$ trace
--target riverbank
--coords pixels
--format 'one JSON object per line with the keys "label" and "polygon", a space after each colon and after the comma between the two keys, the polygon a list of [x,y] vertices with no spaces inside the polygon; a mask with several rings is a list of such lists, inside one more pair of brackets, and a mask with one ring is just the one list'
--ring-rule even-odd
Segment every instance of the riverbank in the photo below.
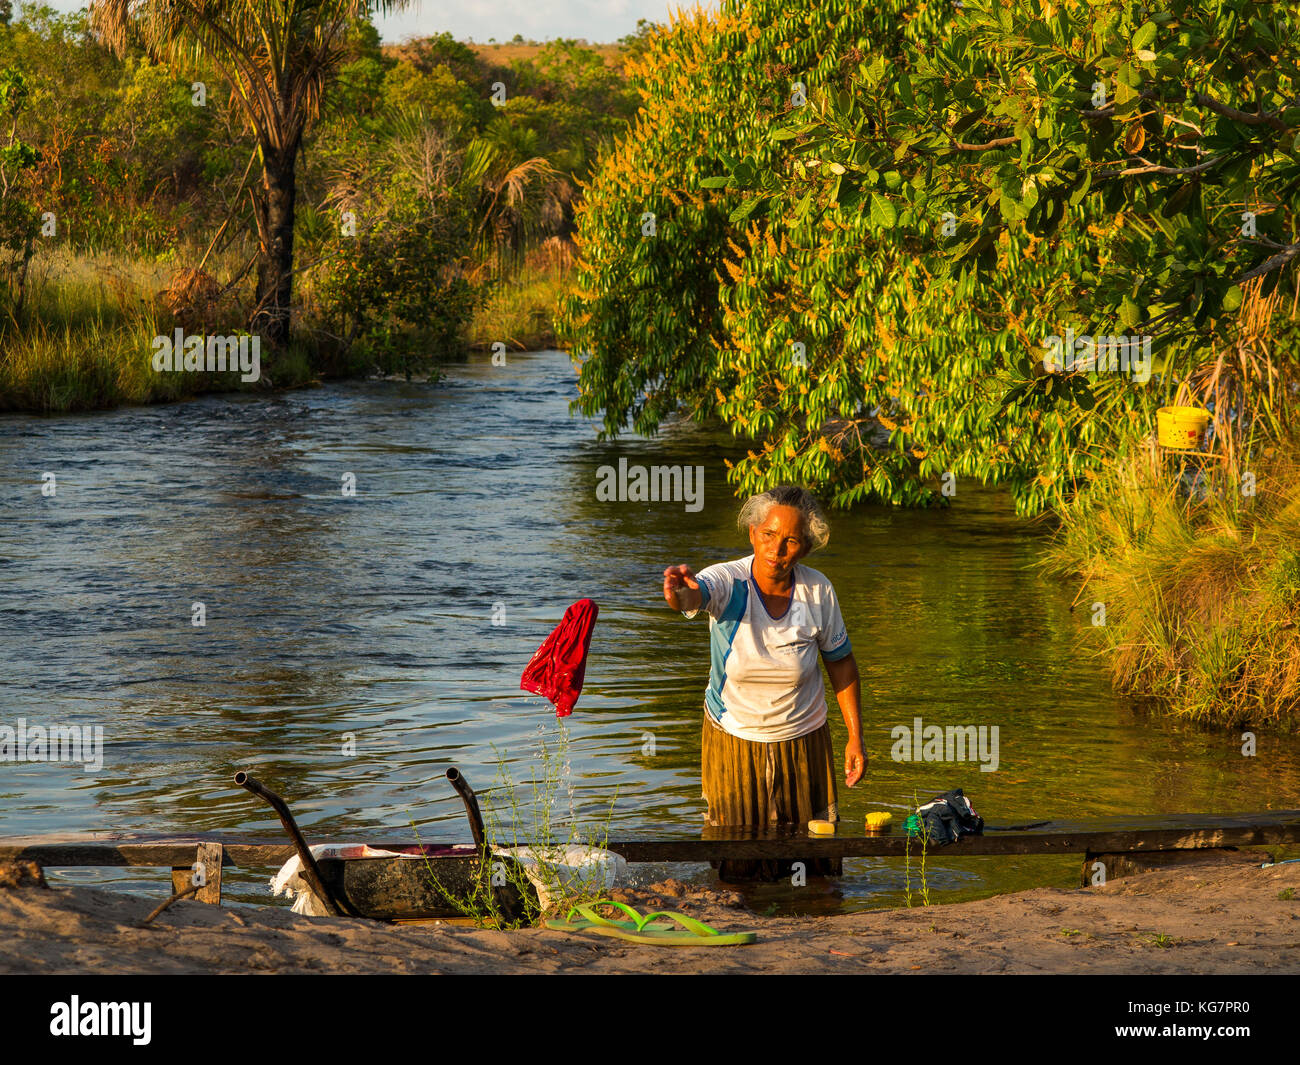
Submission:
{"label": "riverbank", "polygon": [[[313,315],[310,285],[305,287],[306,313],[299,316],[293,338],[282,349],[259,345],[255,379],[244,382],[240,373],[158,372],[152,365],[156,337],[171,338],[178,327],[188,335],[215,331],[236,336],[247,322],[247,297],[242,304],[237,291],[224,292],[213,278],[232,276],[241,268],[231,253],[207,265],[208,274],[187,273],[176,266],[177,261],[200,261],[196,250],[164,263],[124,254],[53,255],[34,261],[28,306],[15,318],[0,321],[0,412],[54,414],[173,402],[213,393],[294,389],[325,380],[365,377],[374,373],[377,361],[360,341],[347,351]],[[511,351],[544,349],[553,345],[552,311],[569,283],[568,260],[544,248],[490,286],[485,301],[464,329],[464,348],[490,351],[498,341]],[[435,360],[411,360],[421,376],[438,372]],[[407,365],[389,360],[384,370],[393,374]]]}
{"label": "riverbank", "polygon": [[1091,618],[1091,630],[1108,657],[1113,684],[1119,693],[1155,700],[1171,715],[1219,727],[1300,731],[1300,503],[1293,490],[1300,473],[1300,447],[1288,442],[1265,450],[1239,479],[1206,478],[1195,465],[1138,449],[1115,460],[1102,479],[1063,508],[1061,530],[1048,552],[1048,567],[1081,585],[1075,607]]}
{"label": "riverbank", "polygon": [[674,882],[658,885],[658,894],[627,892],[642,909],[660,906],[693,914],[721,930],[756,930],[758,943],[741,947],[667,949],[541,929],[505,932],[439,925],[392,926],[359,920],[301,917],[280,906],[224,909],[187,901],[176,903],[146,928],[137,927],[154,907],[154,901],[82,887],[0,889],[0,973],[585,973],[946,973],[975,975],[1008,973],[1177,974],[1295,973],[1300,967],[1300,863],[1260,869],[1260,852],[1241,852],[1234,860],[1201,862],[1137,874],[1087,889],[1034,889],[972,902],[821,917],[765,918],[743,909],[723,891],[681,891]]}

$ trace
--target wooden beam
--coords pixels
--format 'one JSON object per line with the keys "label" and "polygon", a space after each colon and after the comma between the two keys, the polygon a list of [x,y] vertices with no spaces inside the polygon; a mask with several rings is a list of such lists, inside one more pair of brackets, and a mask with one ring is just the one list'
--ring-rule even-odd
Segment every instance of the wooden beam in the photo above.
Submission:
{"label": "wooden beam", "polygon": [[[1177,827],[1157,829],[1045,831],[1015,833],[995,833],[963,837],[951,845],[926,849],[930,858],[1048,854],[1078,854],[1252,846],[1300,842],[1300,820],[1285,824],[1222,826],[1202,828]],[[715,837],[693,840],[613,841],[606,845],[630,862],[700,862],[724,859],[777,859],[920,856],[921,842],[898,833],[860,837],[770,833],[742,838]]]}
{"label": "wooden beam", "polygon": [[[953,857],[1003,855],[1114,853],[1300,843],[1300,810],[1230,815],[1187,814],[1086,822],[1045,822],[1026,830],[988,825],[984,835],[964,837],[952,845],[928,848],[929,856]],[[907,839],[900,830],[881,835],[861,836],[844,834],[812,837],[800,829],[705,828],[698,839],[615,839],[606,845],[630,862],[705,862],[727,858],[898,857],[920,853],[920,841]],[[208,832],[201,837],[163,837],[64,842],[53,838],[0,840],[0,860],[33,860],[44,866],[127,866],[189,868],[198,858],[199,846],[213,842],[221,845],[220,865],[243,867],[279,866],[296,853],[288,842],[246,837],[222,837]],[[415,841],[402,838],[400,830],[382,829],[367,833],[348,833],[351,839],[365,838],[375,848],[411,847]]]}
{"label": "wooden beam", "polygon": [[[43,866],[164,867],[189,868],[198,860],[199,848],[203,843],[196,841],[161,840],[148,842],[43,843],[33,844],[0,841],[0,860],[21,858],[36,861]],[[293,846],[286,843],[241,843],[237,841],[227,841],[221,845],[220,865],[242,867],[281,865],[296,853]],[[209,867],[217,866],[215,857]]]}

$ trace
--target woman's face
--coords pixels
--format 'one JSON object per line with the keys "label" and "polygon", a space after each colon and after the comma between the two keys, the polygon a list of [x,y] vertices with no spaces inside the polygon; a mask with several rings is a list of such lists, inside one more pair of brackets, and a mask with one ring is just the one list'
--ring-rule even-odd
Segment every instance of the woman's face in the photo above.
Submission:
{"label": "woman's face", "polygon": [[796,507],[777,505],[771,507],[764,522],[749,527],[749,535],[755,558],[754,566],[756,574],[782,583],[790,574],[796,562],[808,553],[809,546],[804,532],[801,512]]}

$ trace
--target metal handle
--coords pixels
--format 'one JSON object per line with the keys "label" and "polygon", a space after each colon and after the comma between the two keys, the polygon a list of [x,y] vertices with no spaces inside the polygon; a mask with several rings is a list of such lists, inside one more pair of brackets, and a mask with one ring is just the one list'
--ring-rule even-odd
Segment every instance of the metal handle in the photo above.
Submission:
{"label": "metal handle", "polygon": [[316,861],[283,799],[245,772],[241,771],[234,776],[234,783],[266,801],[276,812],[283,826],[291,838],[302,864],[302,874],[314,892],[323,900],[335,916],[361,916],[346,901],[338,900],[326,886]]}
{"label": "metal handle", "polygon": [[450,767],[446,772],[446,777],[460,796],[465,806],[474,840],[484,860],[488,860],[490,856],[488,843],[486,838],[482,816],[475,793],[468,783],[456,767]]}

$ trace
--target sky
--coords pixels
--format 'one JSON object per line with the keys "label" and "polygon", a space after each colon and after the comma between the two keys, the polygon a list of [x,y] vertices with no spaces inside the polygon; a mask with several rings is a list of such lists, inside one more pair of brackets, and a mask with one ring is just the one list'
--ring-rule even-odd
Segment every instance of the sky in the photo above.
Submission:
{"label": "sky", "polygon": [[[592,43],[611,43],[635,31],[638,18],[667,23],[670,10],[695,4],[671,0],[414,0],[405,11],[373,19],[385,42],[399,42],[410,36],[427,36],[447,31],[460,40],[471,39],[478,42],[507,41],[519,33],[526,39],[582,38]],[[87,0],[45,0],[56,10],[67,13],[88,6]],[[716,0],[700,6],[717,8]]]}

